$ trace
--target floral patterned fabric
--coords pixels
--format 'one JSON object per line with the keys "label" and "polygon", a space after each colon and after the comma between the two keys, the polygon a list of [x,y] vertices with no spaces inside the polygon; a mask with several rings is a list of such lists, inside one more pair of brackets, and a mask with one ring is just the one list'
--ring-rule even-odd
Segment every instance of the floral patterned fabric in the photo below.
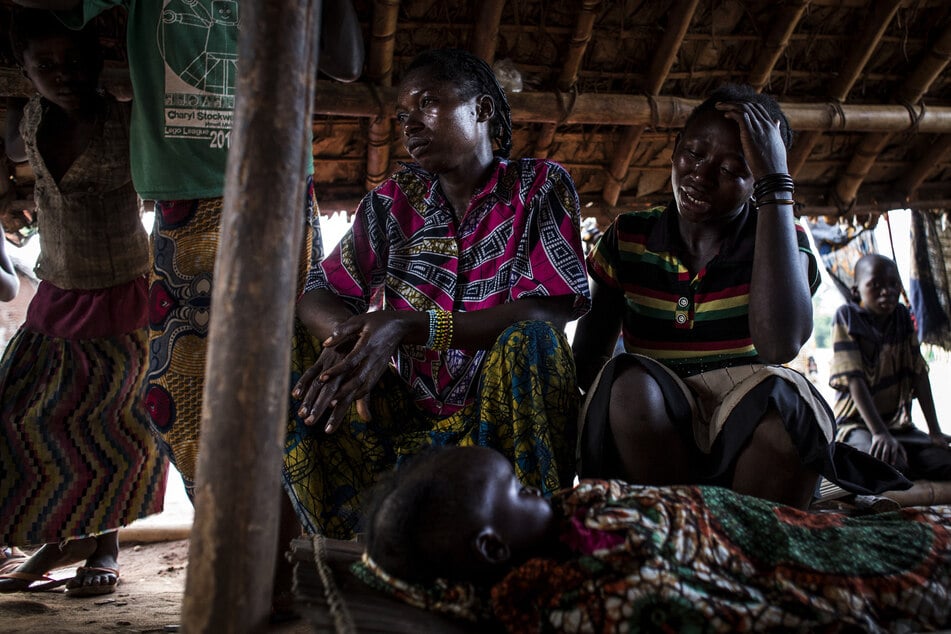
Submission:
{"label": "floral patterned fabric", "polygon": [[893,632],[926,631],[951,626],[951,506],[911,508],[879,515],[851,516],[835,513],[808,513],[716,487],[645,487],[617,481],[585,480],[575,488],[555,494],[553,501],[565,518],[562,540],[568,556],[532,559],[512,570],[491,592],[489,609],[475,601],[480,590],[441,582],[427,588],[399,582],[365,561],[354,564],[354,572],[367,583],[415,606],[476,620],[488,610],[509,632],[730,632],[753,631],[819,632]]}
{"label": "floral patterned fabric", "polygon": [[576,556],[565,560],[535,559],[518,568],[492,590],[493,610],[509,631],[632,632],[842,631],[853,627],[865,632],[920,631],[951,625],[951,507],[909,508],[893,513],[854,517],[804,512],[714,487],[642,487],[615,481],[586,481],[557,499],[569,521],[563,539]]}

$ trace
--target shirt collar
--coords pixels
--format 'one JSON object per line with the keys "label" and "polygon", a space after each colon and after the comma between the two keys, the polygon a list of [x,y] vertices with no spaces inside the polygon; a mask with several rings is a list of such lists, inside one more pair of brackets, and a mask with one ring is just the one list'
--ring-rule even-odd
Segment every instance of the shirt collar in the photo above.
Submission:
{"label": "shirt collar", "polygon": [[[503,183],[508,182],[503,177],[508,170],[509,160],[496,157],[494,168],[485,184],[475,192],[470,200],[470,206],[492,196],[505,200],[511,198],[501,191]],[[446,200],[439,184],[439,177],[427,171],[417,163],[400,161],[399,164],[413,173],[427,185],[428,190],[423,200],[428,207],[443,207]]]}
{"label": "shirt collar", "polygon": [[[717,258],[722,262],[732,262],[743,261],[752,259],[753,247],[755,241],[756,223],[756,214],[748,202],[742,212],[729,224],[729,232]],[[663,212],[660,220],[654,224],[647,238],[647,249],[658,253],[665,252],[676,253],[683,250],[684,244],[679,231],[676,203],[672,201]]]}

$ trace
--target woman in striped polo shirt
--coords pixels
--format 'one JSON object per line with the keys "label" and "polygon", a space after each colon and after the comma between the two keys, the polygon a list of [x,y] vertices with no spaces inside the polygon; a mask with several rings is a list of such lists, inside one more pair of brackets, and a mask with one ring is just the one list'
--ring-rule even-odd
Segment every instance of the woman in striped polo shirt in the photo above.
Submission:
{"label": "woman in striped polo shirt", "polygon": [[[806,377],[781,365],[793,359],[812,331],[811,295],[819,285],[818,264],[794,212],[793,181],[787,170],[787,151],[793,135],[777,101],[747,86],[727,85],[716,91],[692,112],[674,146],[671,180],[674,200],[670,205],[619,215],[588,257],[593,307],[579,322],[573,345],[580,385],[588,391],[582,418],[579,473],[583,477],[616,477],[643,484],[712,484],[802,508],[810,503],[820,473],[849,490],[867,493],[908,485],[891,467],[834,441],[834,421],[828,406]],[[610,358],[619,334],[626,353]]]}

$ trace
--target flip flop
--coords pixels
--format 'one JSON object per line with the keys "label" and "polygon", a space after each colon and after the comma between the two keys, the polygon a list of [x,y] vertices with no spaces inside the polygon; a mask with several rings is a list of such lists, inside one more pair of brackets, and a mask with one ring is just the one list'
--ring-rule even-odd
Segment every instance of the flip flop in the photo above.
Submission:
{"label": "flip flop", "polygon": [[8,548],[2,548],[2,557],[0,557],[0,575],[2,575],[13,572],[30,557],[21,551]]}
{"label": "flip flop", "polygon": [[[0,579],[14,579],[29,582],[27,586],[23,587],[18,587],[7,589],[0,586],[0,593],[46,591],[55,589],[67,583],[71,579],[55,579],[45,575],[33,573],[12,571],[4,574],[0,574]],[[35,586],[36,582],[42,582]]]}
{"label": "flip flop", "polygon": [[98,596],[115,592],[117,586],[119,582],[119,570],[114,568],[86,566],[77,567],[76,576],[68,580],[70,584],[77,583],[81,583],[83,578],[93,575],[110,575],[114,579],[113,583],[94,585],[67,585],[65,593],[69,596],[75,597]]}

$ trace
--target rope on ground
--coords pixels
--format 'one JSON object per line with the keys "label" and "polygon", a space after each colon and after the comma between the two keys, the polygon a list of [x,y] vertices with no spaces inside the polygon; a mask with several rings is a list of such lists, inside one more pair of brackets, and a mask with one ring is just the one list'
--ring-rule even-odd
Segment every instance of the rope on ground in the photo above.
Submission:
{"label": "rope on ground", "polygon": [[336,584],[332,571],[327,561],[326,544],[325,538],[319,534],[315,534],[312,539],[315,565],[324,589],[324,594],[337,634],[356,634],[357,630],[351,615],[339,589]]}

